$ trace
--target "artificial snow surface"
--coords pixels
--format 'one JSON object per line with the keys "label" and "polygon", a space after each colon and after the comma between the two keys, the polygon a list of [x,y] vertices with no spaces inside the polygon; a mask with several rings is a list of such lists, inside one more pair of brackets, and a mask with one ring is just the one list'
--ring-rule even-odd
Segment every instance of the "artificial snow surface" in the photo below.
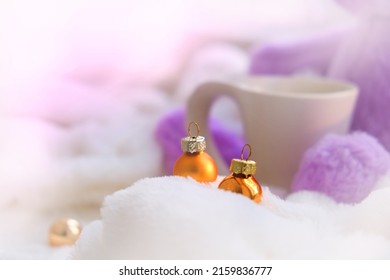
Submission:
{"label": "artificial snow surface", "polygon": [[338,204],[329,198],[318,193],[306,192],[295,193],[284,200],[273,194],[265,186],[262,204],[256,204],[244,196],[216,189],[221,177],[213,184],[201,184],[189,178],[177,177],[144,178],[132,186],[107,197],[101,212],[101,218],[87,226],[71,257],[78,259],[242,259],[376,259],[390,258],[390,226],[387,221],[390,217],[390,177],[383,178],[376,188],[361,204],[353,205]]}

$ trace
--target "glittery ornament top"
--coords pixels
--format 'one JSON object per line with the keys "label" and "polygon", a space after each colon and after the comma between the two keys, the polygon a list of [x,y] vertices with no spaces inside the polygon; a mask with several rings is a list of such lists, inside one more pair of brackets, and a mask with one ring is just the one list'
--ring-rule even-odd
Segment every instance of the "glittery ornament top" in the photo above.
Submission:
{"label": "glittery ornament top", "polygon": [[235,174],[243,174],[247,176],[250,175],[254,175],[256,171],[256,162],[252,160],[237,159],[233,159],[230,166],[230,171],[234,173]]}
{"label": "glittery ornament top", "polygon": [[188,136],[181,139],[181,147],[184,153],[185,152],[194,153],[201,152],[206,150],[206,144],[205,137],[201,136],[195,136],[197,137],[192,136]]}

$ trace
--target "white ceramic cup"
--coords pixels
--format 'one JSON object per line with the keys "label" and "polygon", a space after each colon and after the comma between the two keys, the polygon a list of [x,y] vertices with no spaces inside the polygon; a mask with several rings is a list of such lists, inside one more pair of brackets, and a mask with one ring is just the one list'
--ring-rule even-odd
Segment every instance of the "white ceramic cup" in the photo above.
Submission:
{"label": "white ceramic cup", "polygon": [[226,82],[210,82],[200,85],[190,97],[187,106],[187,122],[194,121],[200,125],[202,135],[207,138],[207,151],[215,158],[220,174],[227,174],[229,171],[218,152],[208,127],[208,117],[213,101],[220,95],[233,97],[240,109],[247,141],[252,147],[252,159],[258,163],[256,177],[264,185],[289,188],[304,153],[326,134],[331,133],[344,134],[348,132],[358,92],[358,88],[354,84],[322,78],[305,77],[262,76],[239,77]]}

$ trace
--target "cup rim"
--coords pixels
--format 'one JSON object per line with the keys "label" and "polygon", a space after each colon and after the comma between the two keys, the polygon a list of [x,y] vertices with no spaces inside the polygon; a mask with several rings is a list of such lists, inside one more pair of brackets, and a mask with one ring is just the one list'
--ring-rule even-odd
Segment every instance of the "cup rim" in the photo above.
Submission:
{"label": "cup rim", "polygon": [[[275,75],[256,75],[252,76],[239,76],[234,78],[233,80],[241,89],[257,93],[261,93],[265,95],[279,96],[280,97],[288,98],[321,99],[325,99],[337,97],[353,96],[358,93],[358,86],[353,83],[341,80],[331,78],[315,76]],[[305,90],[304,92],[297,90],[293,90],[277,89],[278,86],[282,85],[286,88],[290,83],[291,87],[294,83],[306,84],[312,88],[316,87],[324,89],[312,90]],[[270,87],[265,85],[261,86],[263,82],[273,83],[277,82],[279,84],[271,89]]]}

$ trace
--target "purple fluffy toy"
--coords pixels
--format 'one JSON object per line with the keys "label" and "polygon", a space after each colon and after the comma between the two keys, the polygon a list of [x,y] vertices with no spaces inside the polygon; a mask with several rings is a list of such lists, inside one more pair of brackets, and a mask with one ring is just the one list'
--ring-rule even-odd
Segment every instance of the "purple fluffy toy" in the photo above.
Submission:
{"label": "purple fluffy toy", "polygon": [[292,185],[292,191],[305,190],[317,191],[326,194],[339,202],[348,203],[354,203],[362,201],[372,190],[379,177],[383,176],[390,169],[390,157],[384,148],[380,145],[376,139],[364,133],[354,133],[347,136],[333,135],[329,135],[324,138],[316,145],[307,151],[302,161],[298,172]]}

